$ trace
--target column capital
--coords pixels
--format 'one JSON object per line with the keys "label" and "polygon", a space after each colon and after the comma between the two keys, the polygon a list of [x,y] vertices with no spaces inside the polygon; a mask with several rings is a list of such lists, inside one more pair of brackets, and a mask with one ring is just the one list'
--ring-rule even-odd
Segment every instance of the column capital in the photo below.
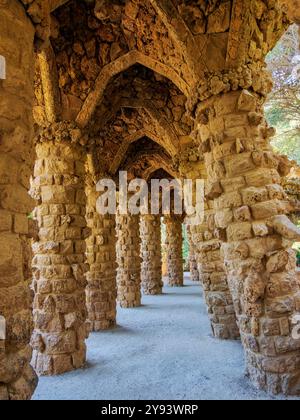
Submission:
{"label": "column capital", "polygon": [[36,136],[36,143],[39,144],[50,142],[76,144],[82,146],[87,147],[89,142],[89,137],[88,132],[79,127],[74,121],[62,121],[60,122],[56,122],[40,128]]}
{"label": "column capital", "polygon": [[273,85],[272,78],[266,67],[265,62],[254,62],[232,69],[226,69],[216,72],[206,72],[205,77],[201,79],[188,100],[187,105],[188,113],[194,118],[198,103],[204,101],[212,97],[222,94],[244,89],[256,93],[265,98],[271,92]]}
{"label": "column capital", "polygon": [[191,143],[181,150],[181,153],[176,155],[173,160],[173,164],[174,170],[182,177],[186,177],[188,173],[189,175],[193,172],[195,168],[198,168],[200,163],[204,163],[203,155],[199,144]]}

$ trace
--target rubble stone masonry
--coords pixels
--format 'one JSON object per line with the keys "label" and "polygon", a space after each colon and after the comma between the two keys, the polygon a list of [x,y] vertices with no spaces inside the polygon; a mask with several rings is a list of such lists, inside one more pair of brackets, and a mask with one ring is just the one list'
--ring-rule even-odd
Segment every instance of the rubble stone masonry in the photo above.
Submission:
{"label": "rubble stone masonry", "polygon": [[39,225],[39,240],[33,244],[34,251],[33,268],[34,276],[33,285],[35,293],[34,306],[34,317],[35,329],[32,339],[32,345],[34,350],[33,365],[39,375],[47,375],[60,374],[83,366],[86,358],[86,348],[85,341],[87,334],[85,293],[86,281],[85,274],[88,269],[85,256],[86,248],[85,240],[90,232],[86,225],[85,165],[86,151],[82,146],[64,141],[58,143],[54,131],[53,136],[54,140],[37,144],[36,148],[37,154],[32,191],[39,203],[35,211],[35,216]]}
{"label": "rubble stone masonry", "polygon": [[[256,386],[272,393],[300,394],[300,341],[294,333],[300,309],[300,280],[295,267],[296,257],[291,245],[300,239],[300,232],[290,219],[299,213],[299,201],[290,184],[285,192],[282,181],[289,174],[290,162],[272,151],[270,140],[275,131],[265,123],[263,105],[273,85],[263,60],[293,20],[299,24],[299,0],[213,0],[209,1],[103,0],[0,0],[0,375],[0,399],[30,399],[37,384],[36,372],[41,375],[60,374],[84,366],[86,359],[85,339],[90,331],[98,331],[113,327],[116,322],[116,297],[123,308],[141,306],[141,285],[145,294],[158,294],[162,292],[160,217],[130,215],[104,216],[97,213],[96,204],[98,196],[86,162],[90,156],[94,173],[102,172],[115,181],[120,170],[127,170],[130,180],[141,177],[148,182],[155,174],[158,178],[205,179],[205,219],[199,226],[191,226],[191,268],[193,280],[202,281],[214,336],[225,339],[241,338],[245,350],[247,373]],[[167,231],[166,252],[169,286],[183,286],[182,217],[165,217]]]}
{"label": "rubble stone masonry", "polygon": [[208,173],[208,179],[220,193],[214,199],[214,222],[216,227],[222,231],[222,250],[228,279],[245,351],[248,374],[255,385],[273,393],[297,394],[300,389],[299,351],[300,341],[292,336],[293,324],[293,316],[300,311],[300,298],[299,277],[295,270],[295,253],[291,248],[292,242],[300,238],[300,232],[289,220],[286,215],[292,210],[292,206],[280,184],[282,177],[290,170],[286,159],[274,154],[268,142],[274,131],[266,125],[262,111],[263,98],[252,91],[240,90],[213,97],[197,106],[196,116],[196,136],[203,150]]}
{"label": "rubble stone masonry", "polygon": [[139,216],[127,215],[123,215],[117,214],[117,264],[118,262],[117,277],[118,301],[121,307],[128,308],[137,307],[141,305],[141,269],[140,246]]}
{"label": "rubble stone masonry", "polygon": [[166,235],[167,257],[168,278],[168,282],[169,286],[176,287],[182,287],[184,282],[183,273],[183,258],[182,251],[183,243],[182,226],[182,222],[181,217],[170,215],[172,216],[165,216],[164,220],[166,225]]}
{"label": "rubble stone masonry", "polygon": [[161,223],[159,215],[145,215],[141,217],[141,221],[140,228],[142,245],[141,243],[142,267],[142,287],[144,294],[151,295],[157,295],[162,293],[163,282],[162,281],[162,263],[161,240]]}
{"label": "rubble stone masonry", "polygon": [[115,225],[116,223],[114,215],[101,215],[97,212],[96,203],[99,194],[96,190],[95,182],[87,183],[86,189],[87,197],[87,225],[91,230],[91,234],[87,240],[87,259],[90,269],[87,275],[87,280],[88,284],[86,289],[88,318],[90,331],[99,331],[111,328],[116,325],[116,300],[117,296],[116,281],[116,234]]}
{"label": "rubble stone masonry", "polygon": [[198,268],[197,257],[196,253],[195,246],[192,239],[191,227],[187,226],[188,237],[189,245],[189,264],[190,270],[191,280],[195,282],[199,282],[200,280]]}
{"label": "rubble stone masonry", "polygon": [[33,78],[32,63],[34,62],[33,47],[34,29],[23,8],[17,0],[0,1],[0,55],[4,57],[6,68],[6,80],[0,80],[0,244],[0,316],[6,319],[6,330],[1,331],[1,336],[5,336],[4,340],[0,339],[0,400],[19,400],[30,399],[37,384],[37,378],[30,364],[32,353],[29,343],[33,327],[32,316],[31,270],[30,266],[31,254],[30,240],[34,231],[34,222],[28,217],[34,206],[34,201],[28,196],[29,180],[33,170],[34,155],[32,122],[33,90]]}
{"label": "rubble stone masonry", "polygon": [[206,201],[205,218],[201,225],[191,227],[192,231],[192,235],[196,250],[199,274],[203,287],[204,295],[214,336],[220,339],[237,339],[240,335],[237,325],[234,307],[232,298],[227,281],[223,258],[221,254],[222,236],[222,232],[216,228],[214,221],[214,210],[212,209],[213,203],[210,199]]}

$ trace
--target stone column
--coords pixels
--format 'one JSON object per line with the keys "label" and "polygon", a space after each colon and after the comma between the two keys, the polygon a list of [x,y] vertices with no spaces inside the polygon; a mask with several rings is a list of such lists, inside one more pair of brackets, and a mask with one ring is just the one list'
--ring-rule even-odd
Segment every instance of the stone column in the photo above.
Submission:
{"label": "stone column", "polygon": [[141,266],[140,249],[139,216],[133,215],[123,215],[117,214],[117,261],[118,265],[117,274],[117,287],[118,301],[123,308],[129,308],[141,306]]}
{"label": "stone column", "polygon": [[141,243],[142,266],[141,274],[142,282],[142,288],[145,295],[157,295],[162,293],[163,284],[162,277],[162,263],[161,240],[161,219],[159,215],[145,215],[141,217],[141,221],[140,228],[142,244]]}
{"label": "stone column", "polygon": [[166,250],[163,249],[162,256],[162,277],[167,277],[167,254]]}
{"label": "stone column", "polygon": [[168,282],[169,286],[176,287],[181,287],[184,285],[183,270],[183,260],[182,249],[183,245],[182,226],[182,221],[180,217],[174,216],[165,216],[164,221],[166,225],[166,236],[167,254],[168,276]]}
{"label": "stone column", "polygon": [[[269,142],[273,130],[268,127],[263,116],[263,96],[267,90],[268,83],[261,73],[253,76],[253,87],[258,93],[242,90],[216,96],[198,104],[196,115],[198,140],[201,141],[207,167],[209,181],[219,195],[214,199],[215,226],[222,231],[222,252],[224,256],[229,285],[232,294],[246,356],[247,372],[254,384],[261,388],[274,393],[300,394],[300,343],[293,325],[300,310],[300,299],[299,277],[295,270],[295,253],[291,248],[292,242],[300,238],[300,232],[285,215],[293,209],[280,183],[287,170],[286,160],[274,154]],[[247,77],[251,83],[251,69]]]}
{"label": "stone column", "polygon": [[192,233],[194,242],[196,246],[198,267],[199,273],[203,286],[204,295],[207,306],[212,329],[214,336],[219,339],[236,339],[240,337],[232,297],[228,285],[224,264],[224,260],[221,254],[222,236],[222,232],[216,228],[214,221],[213,201],[207,200],[205,214],[205,219],[202,225],[196,226],[192,226]]}
{"label": "stone column", "polygon": [[194,282],[199,282],[199,273],[198,268],[197,257],[196,253],[195,246],[192,239],[191,227],[187,226],[188,239],[189,243],[189,261],[191,280]]}
{"label": "stone column", "polygon": [[[30,20],[25,13],[23,7],[18,0],[0,1],[0,55],[5,59],[6,76],[1,72],[0,79],[0,240],[0,400],[23,400],[30,399],[37,384],[37,378],[30,364],[32,352],[29,344],[33,326],[32,317],[32,295],[30,291],[31,273],[31,251],[30,238],[32,234],[33,222],[28,216],[34,207],[34,201],[28,196],[29,180],[33,170],[34,157],[32,112],[33,100],[34,53],[33,51],[34,29]],[[6,329],[4,325],[6,320]]]}
{"label": "stone column", "polygon": [[33,365],[40,375],[60,374],[83,366],[86,359],[86,349],[85,340],[87,336],[85,293],[86,281],[85,274],[87,267],[85,260],[86,245],[85,240],[89,232],[86,226],[85,215],[86,211],[85,180],[85,163],[86,153],[84,148],[74,141],[80,140],[81,135],[79,131],[64,123],[59,123],[52,126],[41,133],[36,147],[37,157],[35,166],[33,191],[40,203],[34,212],[39,224],[39,241],[33,245],[35,255],[33,261],[34,278],[33,285],[35,293],[34,306],[34,315],[35,329],[32,339],[32,345],[34,350]]}
{"label": "stone column", "polygon": [[223,255],[221,255],[222,231],[216,228],[214,221],[213,199],[218,192],[213,188],[207,184],[207,171],[203,159],[203,154],[199,149],[199,145],[195,145],[185,148],[187,149],[181,153],[179,165],[180,173],[189,179],[205,181],[204,219],[200,225],[191,224],[190,229],[190,240],[194,249],[197,266],[200,280],[203,285],[203,290],[213,333],[216,338],[223,339],[237,339],[240,335],[236,320],[235,312],[231,295],[227,281],[227,276],[225,271]]}
{"label": "stone column", "polygon": [[96,190],[95,183],[89,182],[86,187],[87,201],[87,225],[91,230],[91,234],[87,240],[87,258],[90,268],[86,278],[88,283],[86,291],[88,316],[89,325],[91,331],[99,331],[109,329],[116,325],[116,299],[117,295],[116,282],[116,241],[115,216],[111,215],[100,215],[96,209],[96,202],[99,194]]}

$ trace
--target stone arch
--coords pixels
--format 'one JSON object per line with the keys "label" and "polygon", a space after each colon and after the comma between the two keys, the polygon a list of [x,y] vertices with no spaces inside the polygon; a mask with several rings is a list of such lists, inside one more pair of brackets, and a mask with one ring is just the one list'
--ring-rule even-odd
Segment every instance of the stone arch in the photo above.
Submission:
{"label": "stone arch", "polygon": [[163,165],[154,165],[147,172],[145,177],[148,182],[153,176],[156,172],[160,171],[164,171],[170,178],[175,177],[178,175],[176,171],[174,170],[170,171],[170,169],[167,165]]}
{"label": "stone arch", "polygon": [[115,158],[110,167],[110,168],[109,172],[113,175],[115,175],[121,163],[127,152],[129,147],[132,143],[136,142],[142,138],[143,137],[148,137],[155,142],[163,146],[161,141],[159,137],[155,134],[145,129],[136,132],[131,135],[126,137],[120,147],[119,151],[115,157]]}
{"label": "stone arch", "polygon": [[193,75],[196,78],[201,66],[206,66],[200,50],[188,26],[179,12],[179,11],[171,0],[150,0],[150,2],[165,25],[174,40],[183,51]]}
{"label": "stone arch", "polygon": [[152,175],[157,171],[161,169],[165,171],[171,177],[176,177],[176,175],[175,171],[170,170],[170,167],[164,162],[157,162],[157,164],[153,163],[153,164],[145,173],[145,177],[146,181],[148,181],[150,180]]}
{"label": "stone arch", "polygon": [[112,62],[102,69],[95,83],[95,88],[87,97],[76,119],[79,126],[84,127],[88,124],[95,110],[101,99],[110,80],[115,76],[123,71],[124,71],[136,64],[140,64],[150,69],[171,80],[184,94],[188,95],[189,91],[189,87],[185,81],[179,77],[175,71],[169,67],[143,54],[136,50],[133,50]]}
{"label": "stone arch", "polygon": [[52,12],[66,3],[67,3],[68,0],[49,0],[49,7],[51,12]]}
{"label": "stone arch", "polygon": [[156,142],[166,148],[167,151],[173,156],[178,153],[179,147],[179,140],[178,136],[170,122],[163,117],[161,117],[160,113],[156,110],[154,106],[151,102],[146,100],[144,101],[133,99],[123,99],[119,101],[114,110],[114,114],[115,113],[122,108],[127,108],[142,109],[146,111],[153,121],[157,124],[164,138],[165,137],[169,140],[169,144],[167,146],[155,133],[154,136]]}
{"label": "stone arch", "polygon": [[[80,114],[84,123],[88,122],[110,78],[119,71],[115,63],[141,63],[178,83],[195,106],[196,122],[195,131],[205,157],[209,181],[212,185],[212,200],[216,211],[208,220],[211,232],[216,232],[226,259],[226,266],[246,352],[248,374],[257,386],[273,392],[299,393],[299,342],[292,340],[291,322],[299,307],[299,280],[294,271],[295,260],[288,243],[300,234],[284,215],[292,211],[280,186],[280,177],[284,172],[284,162],[273,155],[268,146],[270,130],[263,121],[262,101],[269,88],[261,62],[265,51],[272,48],[287,22],[277,6],[280,0],[268,3],[263,14],[250,8],[253,3],[238,0],[231,2],[210,2],[215,8],[203,21],[205,28],[195,39],[208,73],[198,78],[199,86],[191,96],[188,84],[181,79],[182,69],[170,75],[175,67],[172,49],[168,48],[171,59],[162,65],[163,57],[149,58],[147,53],[134,50],[107,66],[99,75],[99,89],[91,94],[90,103],[86,103],[87,113]],[[28,261],[30,257],[30,239],[34,229],[27,217],[33,206],[27,195],[31,167],[33,126],[31,116],[33,85],[32,70],[34,35],[33,22],[36,28],[36,47],[49,36],[50,16],[42,16],[42,24],[36,24],[40,16],[25,16],[23,6],[41,5],[42,1],[12,0],[0,3],[0,20],[4,29],[1,35],[1,50],[8,62],[8,81],[0,84],[0,97],[5,103],[0,112],[2,119],[1,131],[0,160],[4,168],[1,186],[1,236],[2,240],[0,252],[1,270],[7,269],[0,277],[1,311],[7,319],[8,334],[0,349],[6,380],[0,387],[0,399],[30,398],[36,382],[35,375],[30,367],[30,349],[28,345],[31,321],[31,298],[27,285],[31,277]],[[59,278],[35,282],[35,315],[40,311],[51,312],[51,319],[41,316],[38,323],[51,323],[50,330],[56,323],[55,306],[59,306],[69,330],[62,341],[57,335],[54,341],[45,333],[46,344],[40,334],[33,337],[34,352],[43,351],[45,345],[58,353],[48,371],[56,373],[83,365],[85,349],[83,343],[85,335],[84,308],[78,322],[68,296],[62,296],[61,286],[71,289],[80,282],[80,306],[83,307],[85,274],[84,217],[85,197],[83,191],[85,151],[77,144],[60,142],[54,125],[50,140],[45,130],[43,142],[39,148],[40,161],[36,166],[36,173],[44,198],[41,209],[42,233],[46,237],[48,229],[54,231],[57,241],[45,238],[46,245],[36,243],[35,276],[54,275]],[[226,4],[230,9],[230,26],[216,28],[218,9]],[[215,258],[214,245],[209,234],[202,250]],[[63,0],[43,1],[54,10],[67,2]],[[172,24],[172,10],[167,6],[163,9],[165,22]],[[72,347],[64,358],[61,348],[52,349],[57,345]],[[47,366],[47,353],[40,361],[39,372]],[[56,288],[56,300],[49,296],[49,286]],[[190,65],[183,53],[180,57],[184,66]],[[5,45],[7,41],[14,52],[8,55]],[[185,24],[193,22],[193,15],[187,14]],[[50,121],[55,119],[49,98]],[[94,78],[85,90],[84,95],[93,88]],[[73,125],[69,127],[75,138],[78,132]],[[233,71],[240,63],[243,74]],[[22,331],[19,337],[14,337],[13,330]],[[153,3],[171,5],[170,0]],[[75,117],[82,105],[76,107]],[[34,12],[39,13],[39,8],[34,6]],[[170,30],[166,38],[173,36]]]}
{"label": "stone arch", "polygon": [[152,153],[147,152],[143,153],[138,153],[134,158],[134,162],[128,162],[130,163],[124,167],[129,171],[134,167],[138,167],[143,164],[147,163],[147,168],[143,168],[140,173],[138,170],[137,174],[142,178],[148,181],[150,177],[151,173],[152,173],[161,168],[162,168],[168,173],[175,177],[175,172],[173,171],[171,166],[172,162],[170,160],[168,163],[168,157],[162,152],[156,151]]}

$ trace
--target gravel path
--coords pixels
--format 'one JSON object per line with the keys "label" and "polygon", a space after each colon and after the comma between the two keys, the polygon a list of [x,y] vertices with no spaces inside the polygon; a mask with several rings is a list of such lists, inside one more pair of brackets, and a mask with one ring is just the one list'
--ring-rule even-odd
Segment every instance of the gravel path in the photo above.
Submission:
{"label": "gravel path", "polygon": [[240,342],[216,340],[212,337],[201,288],[186,279],[184,288],[164,288],[164,295],[152,297],[147,296],[143,297],[143,306],[136,309],[118,309],[118,327],[112,331],[92,334],[88,340],[88,365],[83,369],[57,377],[41,378],[34,399],[39,400],[67,399],[92,400],[178,399],[217,400],[244,400],[279,399],[254,389],[244,376],[243,352]]}

